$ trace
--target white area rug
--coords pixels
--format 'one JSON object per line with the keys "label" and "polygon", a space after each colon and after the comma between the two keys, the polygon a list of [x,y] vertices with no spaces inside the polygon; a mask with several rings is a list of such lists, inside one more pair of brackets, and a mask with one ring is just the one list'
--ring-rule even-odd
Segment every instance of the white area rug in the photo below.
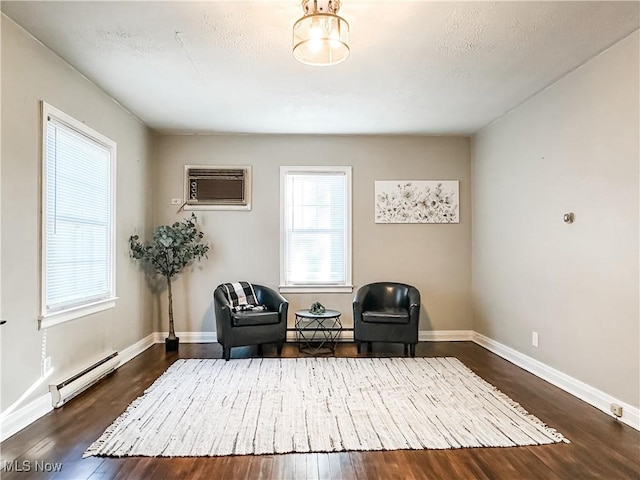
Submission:
{"label": "white area rug", "polygon": [[534,445],[568,441],[475,374],[454,357],[436,358],[328,358],[223,360],[213,359],[178,360],[89,447],[84,456],[209,456],[306,452],[414,449],[446,449],[468,447]]}

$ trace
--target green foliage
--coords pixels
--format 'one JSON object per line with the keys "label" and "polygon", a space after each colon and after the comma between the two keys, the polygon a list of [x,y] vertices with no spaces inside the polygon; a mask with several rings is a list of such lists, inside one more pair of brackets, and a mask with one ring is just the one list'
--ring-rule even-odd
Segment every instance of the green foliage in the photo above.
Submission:
{"label": "green foliage", "polygon": [[175,223],[170,226],[158,226],[154,231],[151,242],[147,243],[141,243],[138,236],[134,235],[129,238],[131,257],[152,266],[156,272],[170,279],[181,272],[185,267],[207,255],[209,248],[207,244],[201,243],[204,236],[203,232],[199,231],[196,226],[197,220],[196,216],[192,213],[191,217]]}
{"label": "green foliage", "polygon": [[322,304],[318,302],[314,302],[311,306],[309,310],[311,314],[316,315],[320,315],[324,313],[325,313],[326,309],[325,308]]}

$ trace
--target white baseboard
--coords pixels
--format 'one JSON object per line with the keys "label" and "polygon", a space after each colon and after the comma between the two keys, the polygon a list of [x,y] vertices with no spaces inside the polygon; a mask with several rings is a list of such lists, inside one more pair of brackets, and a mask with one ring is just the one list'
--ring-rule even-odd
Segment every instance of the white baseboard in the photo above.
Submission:
{"label": "white baseboard", "polygon": [[608,414],[613,416],[610,412],[610,404],[615,403],[623,406],[623,416],[618,420],[633,428],[640,431],[640,409],[632,406],[615,398],[610,395],[526,355],[474,331],[472,340],[479,345],[544,380],[556,386]]}
{"label": "white baseboard", "polygon": [[37,398],[28,404],[6,416],[1,418],[0,425],[0,442],[5,440],[40,418],[53,410],[51,393],[47,393]]}
{"label": "white baseboard", "polygon": [[[339,342],[353,342],[353,330],[347,331],[341,331],[339,336],[337,340]],[[297,342],[297,335],[295,331],[291,330],[287,330],[286,341],[289,342]]]}
{"label": "white baseboard", "polygon": [[[217,336],[216,332],[176,332],[176,336],[180,338],[180,343],[213,343],[217,342]],[[154,343],[164,343],[165,339],[168,335],[168,332],[155,332]]]}
{"label": "white baseboard", "polygon": [[155,339],[156,335],[155,333],[151,333],[151,334],[119,352],[120,362],[120,366],[121,366],[128,362],[147,349],[156,343]]}
{"label": "white baseboard", "polygon": [[[445,330],[441,331],[419,331],[419,341],[473,341],[474,332],[470,330]],[[175,332],[180,339],[180,343],[217,343],[217,337],[216,332]],[[342,331],[338,339],[339,342],[349,342],[353,341],[353,330]],[[154,343],[164,343],[164,339],[169,334],[166,332],[155,332]],[[296,342],[296,333],[292,330],[287,331],[286,341],[291,342]]]}
{"label": "white baseboard", "polygon": [[474,332],[470,330],[442,330],[440,331],[419,331],[419,341],[472,341],[473,339]]}
{"label": "white baseboard", "polygon": [[[419,341],[472,341],[474,331],[464,331],[455,330],[451,331],[419,331]],[[342,331],[338,339],[339,342],[352,342],[354,337],[353,330]],[[287,342],[296,342],[296,331],[287,330]]]}

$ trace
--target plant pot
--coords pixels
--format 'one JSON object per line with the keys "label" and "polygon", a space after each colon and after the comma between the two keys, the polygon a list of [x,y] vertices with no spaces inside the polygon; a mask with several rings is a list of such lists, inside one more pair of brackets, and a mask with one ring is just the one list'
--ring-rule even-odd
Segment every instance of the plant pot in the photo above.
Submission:
{"label": "plant pot", "polygon": [[165,351],[168,352],[177,352],[179,349],[179,337],[176,337],[172,339],[168,338],[165,338]]}

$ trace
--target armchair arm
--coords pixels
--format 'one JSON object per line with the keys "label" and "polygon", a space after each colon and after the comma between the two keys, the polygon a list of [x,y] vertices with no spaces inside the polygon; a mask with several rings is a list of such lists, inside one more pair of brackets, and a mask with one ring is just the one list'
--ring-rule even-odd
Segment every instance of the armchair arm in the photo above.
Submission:
{"label": "armchair arm", "polygon": [[411,308],[417,307],[418,308],[420,307],[421,301],[420,294],[417,288],[411,286],[408,291],[408,295],[410,307]]}
{"label": "armchair arm", "polygon": [[256,301],[260,304],[264,305],[274,310],[278,309],[280,304],[287,301],[284,297],[274,290],[270,288],[261,285],[253,284],[254,289],[256,294]]}
{"label": "armchair arm", "polygon": [[215,304],[221,308],[231,309],[231,305],[224,292],[222,288],[221,287],[217,287],[214,292],[214,298]]}
{"label": "armchair arm", "polygon": [[354,323],[356,318],[360,319],[362,315],[364,303],[367,296],[370,290],[370,285],[364,285],[357,290],[352,303],[353,305],[353,313]]}
{"label": "armchair arm", "polygon": [[256,293],[258,303],[265,305],[270,310],[278,311],[281,317],[286,323],[288,311],[288,301],[278,292],[268,287],[260,285],[254,284],[254,289]]}
{"label": "armchair arm", "polygon": [[411,286],[408,291],[408,297],[410,306],[409,308],[410,322],[417,324],[419,321],[420,309],[421,301],[420,294],[417,288]]}
{"label": "armchair arm", "polygon": [[217,287],[214,293],[214,305],[216,325],[216,333],[220,343],[224,342],[225,333],[230,329],[232,324],[231,315],[231,306],[226,296],[221,287]]}
{"label": "armchair arm", "polygon": [[365,299],[368,294],[370,290],[370,285],[364,285],[358,289],[354,297],[353,302],[354,303],[358,303],[363,304]]}

